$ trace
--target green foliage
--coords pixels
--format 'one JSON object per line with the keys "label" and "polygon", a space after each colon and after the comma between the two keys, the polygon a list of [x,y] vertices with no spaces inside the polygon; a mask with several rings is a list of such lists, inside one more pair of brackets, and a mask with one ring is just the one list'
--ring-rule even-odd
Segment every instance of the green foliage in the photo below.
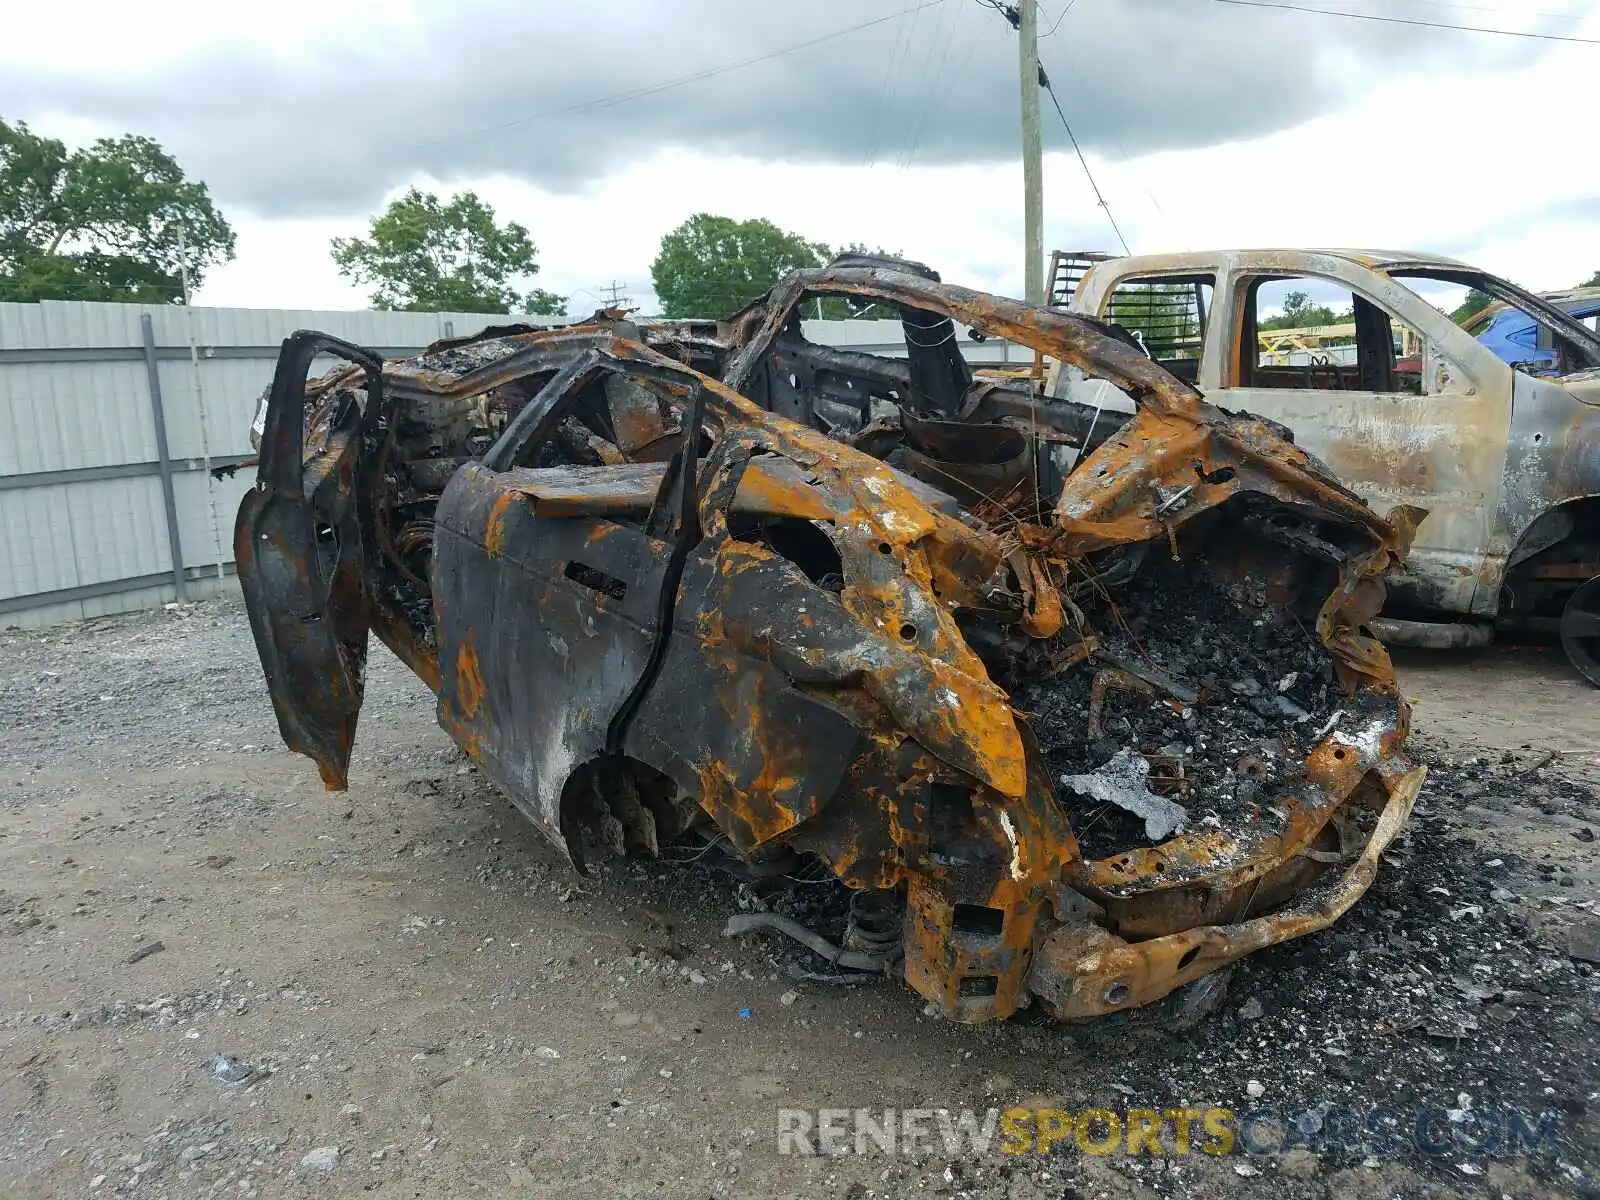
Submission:
{"label": "green foliage", "polygon": [[514,222],[498,225],[493,209],[471,191],[461,192],[442,205],[437,195],[412,188],[371,221],[368,238],[333,238],[332,256],[341,273],[375,288],[370,300],[375,308],[387,310],[560,315],[565,313],[566,298],[537,288],[520,289],[538,271],[537,252],[526,228]]}
{"label": "green foliage", "polygon": [[1311,328],[1348,323],[1354,320],[1353,309],[1340,314],[1327,305],[1311,304],[1307,293],[1295,291],[1286,294],[1281,315],[1258,321],[1258,329],[1264,331]]}
{"label": "green foliage", "polygon": [[192,287],[198,287],[208,267],[234,258],[235,234],[212,203],[206,185],[188,180],[174,159],[153,139],[131,135],[103,139],[69,153],[61,141],[34,134],[23,121],[12,125],[0,119],[0,300],[23,301],[58,299],[176,303],[182,300],[180,267],[187,263]]}
{"label": "green foliage", "polygon": [[1456,308],[1450,315],[1451,320],[1458,325],[1464,326],[1495,302],[1493,296],[1477,289],[1470,289],[1461,305]]}
{"label": "green foliage", "polygon": [[1596,271],[1588,280],[1577,286],[1584,287],[1600,287],[1600,271]]}
{"label": "green foliage", "polygon": [[1111,322],[1139,336],[1146,348],[1158,358],[1183,357],[1198,357],[1198,344],[1202,336],[1193,285],[1188,283],[1171,284],[1128,284],[1115,289],[1107,316]]}
{"label": "green foliage", "polygon": [[[890,319],[898,320],[900,315],[893,307],[875,303],[865,303],[852,297],[820,297],[805,303],[803,316],[832,320],[855,319],[859,320]],[[826,261],[843,254],[864,255],[878,257],[900,257],[900,252],[868,247],[862,243],[857,242],[830,250],[826,246],[818,245]]]}
{"label": "green foliage", "polygon": [[777,281],[791,270],[819,266],[832,253],[825,244],[809,242],[799,235],[783,231],[767,219],[738,220],[699,212],[663,237],[650,271],[663,316],[671,318],[714,318],[737,311],[767,291]]}

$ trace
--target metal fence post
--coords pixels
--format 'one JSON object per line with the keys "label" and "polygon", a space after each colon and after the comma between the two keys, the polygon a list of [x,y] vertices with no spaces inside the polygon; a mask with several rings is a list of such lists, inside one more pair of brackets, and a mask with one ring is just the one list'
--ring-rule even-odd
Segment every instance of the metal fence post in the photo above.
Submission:
{"label": "metal fence post", "polygon": [[178,600],[188,599],[176,504],[173,474],[171,465],[152,319],[147,312],[140,317],[149,394],[154,425],[160,480],[163,494],[173,577]]}

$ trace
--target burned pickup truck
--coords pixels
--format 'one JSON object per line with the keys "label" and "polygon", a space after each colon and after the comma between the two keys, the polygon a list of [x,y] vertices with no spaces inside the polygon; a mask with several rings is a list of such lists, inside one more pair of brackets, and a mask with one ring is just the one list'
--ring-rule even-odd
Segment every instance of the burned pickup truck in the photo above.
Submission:
{"label": "burned pickup truck", "polygon": [[[1420,513],[1374,514],[1266,421],[1225,413],[1094,321],[944,284],[914,263],[853,259],[793,275],[728,322],[634,325],[617,312],[559,330],[493,329],[396,361],[312,332],[286,341],[266,405],[258,483],[240,507],[235,547],[252,625],[285,743],[315,761],[328,788],[346,786],[371,630],[437,693],[440,724],[575,864],[604,851],[652,855],[685,840],[716,850],[759,876],[825,866],[865,901],[840,945],[813,929],[788,928],[841,966],[894,972],[955,1021],[1002,1019],[1035,1000],[1066,1019],[1143,1006],[1261,947],[1328,926],[1362,894],[1407,818],[1424,773],[1403,755],[1409,717],[1383,648],[1364,632]],[[1136,412],[1111,423],[1083,405],[1041,397],[1036,378],[974,371],[956,348],[956,323],[1102,377],[1134,399]],[[906,356],[871,355],[809,343],[798,314],[816,296],[841,296],[901,313]],[[346,364],[307,383],[311,362],[331,353]],[[745,925],[794,926],[771,913],[746,915]]]}
{"label": "burned pickup truck", "polygon": [[[1391,582],[1389,611],[1372,628],[1391,644],[1438,647],[1487,645],[1498,630],[1557,634],[1573,668],[1600,688],[1600,336],[1566,309],[1576,298],[1554,303],[1464,263],[1425,254],[1392,251],[1273,249],[1217,251],[1129,257],[1057,253],[1058,302],[1081,314],[1106,320],[1174,374],[1194,382],[1217,404],[1248,409],[1292,428],[1296,440],[1374,505],[1413,505],[1427,512],[1403,571]],[[1295,289],[1349,311],[1347,333],[1295,351],[1269,349],[1261,335],[1275,323],[1273,313]],[[1471,292],[1493,299],[1525,346],[1515,355],[1478,326],[1460,327],[1433,302]],[[1064,368],[1054,391],[1092,401],[1101,387]]]}

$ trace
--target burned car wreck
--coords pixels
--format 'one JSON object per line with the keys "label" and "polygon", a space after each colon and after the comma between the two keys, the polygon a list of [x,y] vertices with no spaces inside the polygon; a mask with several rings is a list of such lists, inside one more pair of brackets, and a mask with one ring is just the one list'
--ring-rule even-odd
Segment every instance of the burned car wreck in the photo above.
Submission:
{"label": "burned car wreck", "polygon": [[[560,330],[492,329],[392,361],[318,333],[286,341],[266,406],[257,486],[240,505],[235,546],[249,613],[285,743],[315,761],[328,788],[346,786],[371,630],[436,692],[441,725],[575,863],[601,848],[652,855],[685,838],[711,844],[760,873],[818,861],[868,902],[847,948],[793,929],[842,965],[898,972],[951,1020],[1003,1019],[1035,1000],[1065,1019],[1142,1006],[1261,947],[1328,926],[1361,895],[1408,816],[1424,772],[1403,755],[1409,717],[1383,648],[1364,632],[1420,513],[1374,514],[1268,422],[1224,412],[1094,321],[944,284],[924,268],[891,260],[845,259],[789,278],[728,322],[635,325],[618,312]],[[1107,380],[1136,401],[1132,418],[1042,396],[1032,373],[974,371],[956,347],[956,323]],[[898,310],[908,346],[902,359],[811,344],[798,315],[815,296],[841,296]],[[313,361],[330,353],[346,363],[308,384]]]}

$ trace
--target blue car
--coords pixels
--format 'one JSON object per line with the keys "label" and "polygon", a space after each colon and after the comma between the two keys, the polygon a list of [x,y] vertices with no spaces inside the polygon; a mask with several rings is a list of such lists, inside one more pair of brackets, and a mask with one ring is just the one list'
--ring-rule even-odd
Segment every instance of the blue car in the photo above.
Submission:
{"label": "blue car", "polygon": [[[1504,361],[1531,375],[1541,376],[1557,374],[1556,350],[1548,335],[1531,315],[1502,303],[1495,303],[1466,322],[1464,328]],[[1545,298],[1572,317],[1594,327],[1594,318],[1600,315],[1600,289],[1587,288],[1566,292],[1546,294]]]}

